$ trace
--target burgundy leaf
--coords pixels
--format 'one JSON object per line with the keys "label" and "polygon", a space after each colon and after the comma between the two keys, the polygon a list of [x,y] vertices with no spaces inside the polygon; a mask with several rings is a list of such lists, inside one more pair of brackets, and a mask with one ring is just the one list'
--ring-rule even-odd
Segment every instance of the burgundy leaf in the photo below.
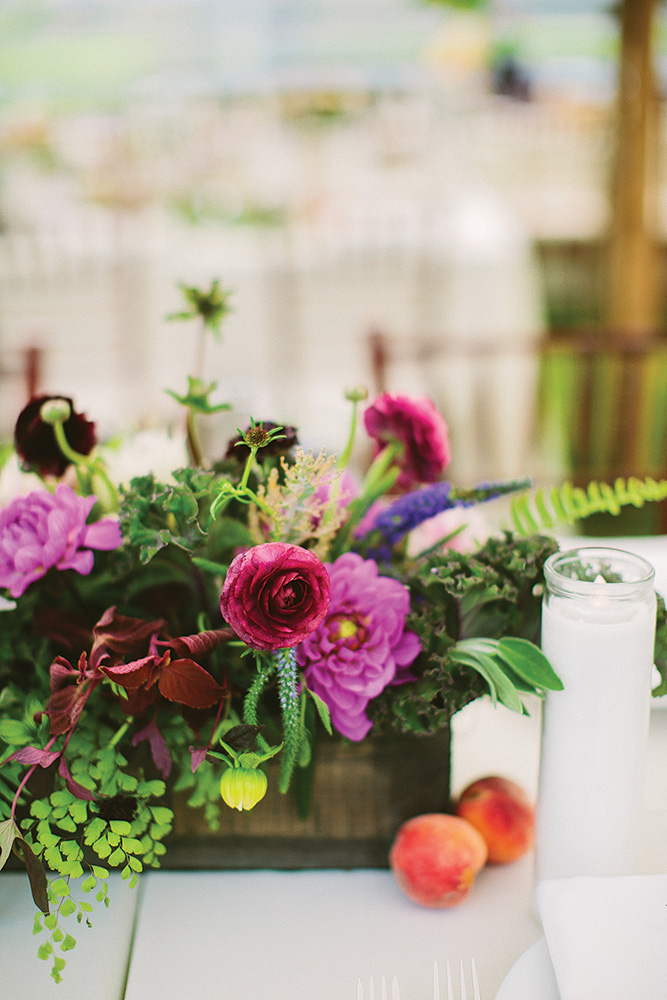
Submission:
{"label": "burgundy leaf", "polygon": [[209,748],[207,747],[198,748],[190,747],[191,757],[191,767],[192,773],[195,773],[198,768],[205,760]]}
{"label": "burgundy leaf", "polygon": [[59,773],[65,780],[68,790],[77,798],[89,801],[94,801],[96,797],[89,789],[85,788],[73,779],[67,767],[65,759],[61,756],[58,769]]}
{"label": "burgundy leaf", "polygon": [[154,684],[150,687],[140,687],[135,690],[131,690],[125,689],[127,697],[120,697],[118,701],[118,706],[125,715],[138,719],[145,715],[148,711],[156,702],[159,696],[157,687]]}
{"label": "burgundy leaf", "polygon": [[38,908],[45,914],[49,915],[49,907],[47,881],[47,877],[41,860],[36,856],[31,847],[22,837],[17,836],[13,842],[12,848],[14,853],[24,864],[29,878],[33,900]]}
{"label": "burgundy leaf", "polygon": [[70,684],[58,690],[55,690],[49,699],[45,711],[50,720],[50,731],[53,736],[64,734],[75,726],[86,701],[88,685]]}
{"label": "burgundy leaf", "polygon": [[[148,685],[153,682],[155,671],[161,666],[161,661],[157,661],[155,657],[151,655],[128,663],[121,663],[113,665],[102,665],[101,670],[108,678],[127,690],[135,690],[143,685]],[[165,655],[162,659],[169,658]]]}
{"label": "burgundy leaf", "polygon": [[50,688],[52,692],[58,691],[65,686],[77,681],[79,677],[79,671],[70,664],[65,658],[58,656],[54,660],[50,667]]}
{"label": "burgundy leaf", "polygon": [[187,655],[197,657],[204,655],[222,643],[236,638],[235,634],[230,628],[212,629],[197,634],[170,639],[167,643],[177,656]]}
{"label": "burgundy leaf", "polygon": [[205,669],[190,659],[178,659],[164,664],[158,683],[159,691],[166,699],[195,708],[207,708],[218,702],[223,693],[223,689]]}
{"label": "burgundy leaf", "polygon": [[116,614],[115,606],[106,610],[93,629],[95,640],[95,647],[102,645],[117,653],[134,655],[141,650],[145,649],[151,637],[161,632],[166,626],[166,622],[163,618],[151,621]]}
{"label": "burgundy leaf", "polygon": [[29,745],[17,750],[5,760],[14,760],[20,763],[28,765],[38,765],[44,768],[49,767],[61,754],[60,750],[54,751],[50,751]]}
{"label": "burgundy leaf", "polygon": [[172,770],[172,758],[166,742],[157,725],[156,720],[152,720],[141,730],[134,733],[132,739],[132,745],[135,746],[140,742],[148,739],[153,760],[158,770],[166,780]]}

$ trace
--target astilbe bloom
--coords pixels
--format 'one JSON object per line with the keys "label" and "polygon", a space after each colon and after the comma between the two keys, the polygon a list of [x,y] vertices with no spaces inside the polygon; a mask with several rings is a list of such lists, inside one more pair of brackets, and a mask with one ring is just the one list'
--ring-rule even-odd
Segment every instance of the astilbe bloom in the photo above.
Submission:
{"label": "astilbe bloom", "polygon": [[237,555],[228,569],[222,591],[220,604],[222,615],[237,635],[250,647],[259,650],[273,650],[295,646],[316,628],[325,616],[329,602],[329,577],[323,563],[311,552],[297,545],[278,542],[270,542],[257,545]]}
{"label": "astilbe bloom", "polygon": [[32,399],[20,413],[15,426],[14,441],[16,451],[26,466],[43,476],[47,475],[62,476],[71,463],[70,459],[64,456],[56,440],[53,426],[42,419],[41,414],[42,406],[49,401],[66,403],[71,412],[69,416],[63,423],[63,428],[67,442],[74,451],[84,455],[90,454],[96,443],[95,424],[87,419],[84,415],[75,411],[72,400],[68,397],[43,395]]}
{"label": "astilbe bloom", "polygon": [[374,455],[379,454],[388,443],[398,440],[403,446],[403,453],[396,461],[401,470],[396,485],[404,491],[423,483],[436,482],[449,463],[451,455],[447,424],[430,399],[423,397],[411,397],[384,393],[376,398],[372,405],[364,412],[364,422],[367,433],[375,442]]}
{"label": "astilbe bloom", "polygon": [[331,594],[328,613],[319,627],[296,648],[297,661],[303,669],[306,683],[328,706],[333,726],[350,740],[361,741],[373,725],[366,714],[369,701],[378,696],[387,685],[411,679],[407,669],[419,653],[421,645],[417,635],[404,629],[410,606],[409,590],[397,580],[379,575],[377,564],[354,553],[346,553],[327,567],[331,582]]}
{"label": "astilbe bloom", "polygon": [[53,567],[59,570],[71,569],[82,575],[90,574],[95,559],[92,549],[113,550],[121,544],[121,533],[118,523],[109,517],[87,525],[86,520],[97,498],[93,496],[81,497],[65,484],[60,482],[54,494],[44,490],[34,491],[25,496],[16,497],[9,505],[0,511],[0,587],[9,589],[13,598],[19,598],[33,582],[42,577]]}

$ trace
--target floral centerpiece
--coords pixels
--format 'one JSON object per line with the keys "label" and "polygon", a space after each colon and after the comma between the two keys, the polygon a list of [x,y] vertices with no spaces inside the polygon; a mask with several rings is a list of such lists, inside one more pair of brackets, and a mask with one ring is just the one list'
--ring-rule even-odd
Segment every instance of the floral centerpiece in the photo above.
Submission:
{"label": "floral centerpiece", "polygon": [[[57,982],[74,941],[66,919],[88,922],[93,898],[107,904],[108,871],[115,868],[133,886],[144,867],[161,865],[174,816],[168,791],[181,789],[214,828],[221,809],[261,810],[271,772],[280,794],[297,789],[303,809],[318,743],[337,741],[353,746],[389,733],[423,736],[447,730],[453,713],[485,694],[521,713],[527,697],[561,685],[538,646],[543,563],[557,544],[537,530],[541,524],[667,496],[667,484],[634,481],[577,492],[568,487],[530,501],[526,483],[499,483],[461,489],[443,479],[450,456],[447,426],[430,401],[385,393],[365,407],[362,421],[373,451],[366,473],[358,478],[349,469],[364,390],[350,390],[351,432],[340,456],[303,451],[294,428],[252,420],[217,458],[203,457],[196,422],[225,406],[210,402],[214,388],[197,373],[177,400],[186,410],[189,462],[163,478],[148,470],[122,483],[113,478],[113,450],[97,442],[95,425],[65,396],[33,398],[18,417],[11,451],[31,474],[0,510],[0,855],[1,868],[14,853],[26,867],[36,907],[40,957],[49,960]],[[514,535],[506,531],[465,552],[455,546],[459,529],[441,525],[430,544],[417,539],[420,526],[437,527],[444,516],[508,493],[516,494]],[[215,282],[209,292],[188,288],[185,318],[200,317],[202,338],[218,331],[228,299]]]}

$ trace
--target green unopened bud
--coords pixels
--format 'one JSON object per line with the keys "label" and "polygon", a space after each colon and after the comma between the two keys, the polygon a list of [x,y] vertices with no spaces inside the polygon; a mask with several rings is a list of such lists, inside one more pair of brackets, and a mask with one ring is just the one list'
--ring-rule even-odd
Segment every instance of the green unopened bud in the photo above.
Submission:
{"label": "green unopened bud", "polygon": [[41,420],[49,425],[61,424],[67,421],[71,415],[71,406],[67,400],[54,398],[48,400],[43,403],[39,411]]}
{"label": "green unopened bud", "polygon": [[350,402],[362,402],[368,398],[368,390],[366,386],[362,385],[355,386],[349,387],[344,391],[345,399]]}
{"label": "green unopened bud", "polygon": [[223,800],[227,805],[240,811],[245,810],[250,810],[265,796],[268,786],[268,780],[265,772],[255,768],[246,768],[239,766],[229,766],[223,773],[220,783],[220,793]]}

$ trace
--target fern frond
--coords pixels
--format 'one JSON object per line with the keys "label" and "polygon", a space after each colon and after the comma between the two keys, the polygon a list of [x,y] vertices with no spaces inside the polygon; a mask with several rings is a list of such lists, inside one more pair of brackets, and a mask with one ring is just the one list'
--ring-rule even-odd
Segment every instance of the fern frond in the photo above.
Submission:
{"label": "fern frond", "polygon": [[625,506],[643,507],[645,503],[658,502],[667,498],[667,480],[656,480],[651,477],[640,479],[636,477],[623,478],[618,477],[612,486],[607,483],[591,481],[585,490],[568,481],[547,491],[538,488],[532,495],[528,490],[513,497],[510,511],[514,529],[518,535],[528,535],[544,530],[551,530],[561,524],[569,524],[598,513],[606,513],[617,516]]}

